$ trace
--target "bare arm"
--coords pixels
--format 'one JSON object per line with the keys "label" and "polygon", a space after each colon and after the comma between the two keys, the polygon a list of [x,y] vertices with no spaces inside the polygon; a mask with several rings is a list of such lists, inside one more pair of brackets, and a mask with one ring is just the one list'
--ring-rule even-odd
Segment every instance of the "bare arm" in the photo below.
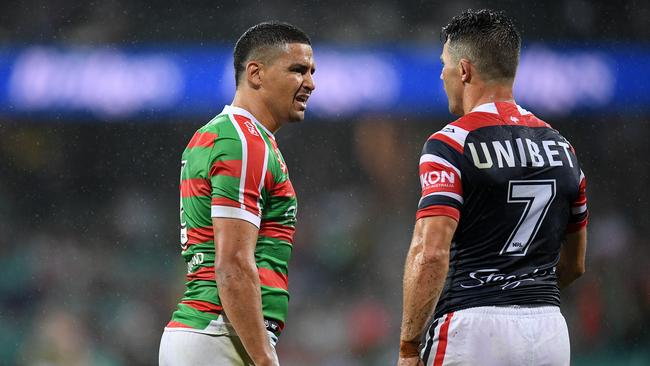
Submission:
{"label": "bare arm", "polygon": [[[420,218],[416,223],[412,241],[406,260],[403,283],[404,290],[403,299],[403,313],[400,340],[400,359],[412,359],[418,356],[417,350],[420,338],[437,302],[444,285],[449,265],[449,251],[457,223],[454,219],[446,216],[435,216]],[[405,363],[400,360],[400,364],[411,364]]]}
{"label": "bare arm", "polygon": [[226,218],[213,218],[215,246],[215,268],[220,300],[229,320],[235,329],[247,352],[256,365],[278,365],[276,360],[267,335],[262,314],[261,295],[259,276],[254,257],[254,253],[258,235],[258,228],[245,220]]}
{"label": "bare arm", "polygon": [[586,227],[584,227],[577,232],[571,233],[566,235],[565,240],[561,248],[560,257],[558,267],[558,285],[560,289],[565,288],[585,272],[585,263],[587,240]]}

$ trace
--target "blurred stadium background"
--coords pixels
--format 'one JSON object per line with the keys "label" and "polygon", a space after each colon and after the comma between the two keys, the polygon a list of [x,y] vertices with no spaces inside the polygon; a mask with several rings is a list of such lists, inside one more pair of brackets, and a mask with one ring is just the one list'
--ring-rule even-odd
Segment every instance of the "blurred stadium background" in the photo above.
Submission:
{"label": "blurred stadium background", "polygon": [[401,306],[401,276],[418,198],[417,158],[428,135],[451,120],[439,79],[439,28],[464,8],[502,8],[519,23],[525,42],[516,90],[518,102],[558,128],[575,145],[587,176],[591,215],[587,273],[563,294],[563,310],[570,328],[573,365],[650,365],[650,211],[648,206],[650,110],[650,5],[642,0],[596,1],[358,1],[125,1],[22,0],[0,3],[0,365],[156,365],[159,337],[182,291],[185,273],[178,246],[178,181],[180,153],[194,131],[219,112],[232,96],[231,46],[243,31],[260,20],[279,19],[299,25],[313,37],[317,65],[316,88],[305,123],[285,127],[277,134],[300,201],[298,233],[290,268],[290,317],[278,349],[283,365],[390,365],[396,360]]}

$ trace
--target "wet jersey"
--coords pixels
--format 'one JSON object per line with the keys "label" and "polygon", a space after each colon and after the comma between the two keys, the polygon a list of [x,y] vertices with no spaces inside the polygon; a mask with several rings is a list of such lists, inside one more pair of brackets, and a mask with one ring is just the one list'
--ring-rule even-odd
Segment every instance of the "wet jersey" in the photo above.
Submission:
{"label": "wet jersey", "polygon": [[557,284],[556,266],[559,260],[560,246],[566,232],[576,231],[586,225],[588,215],[585,191],[585,179],[572,146],[561,134],[529,112],[512,103],[500,102],[485,104],[433,134],[425,144],[420,161],[420,175],[422,194],[417,213],[417,218],[440,215],[450,216],[459,222],[451,245],[448,275],[435,312],[435,317],[463,308],[499,305],[559,305],[559,290]]}
{"label": "wet jersey", "polygon": [[194,134],[182,155],[180,188],[181,254],[187,264],[186,291],[171,320],[167,327],[187,328],[206,333],[211,333],[218,328],[218,317],[222,310],[214,265],[215,255],[213,217],[244,219],[260,229],[255,251],[255,259],[260,278],[263,313],[265,318],[283,326],[286,319],[289,298],[288,287],[288,263],[291,253],[295,228],[297,204],[295,193],[288,175],[287,168],[273,135],[246,110],[227,105],[220,114]]}

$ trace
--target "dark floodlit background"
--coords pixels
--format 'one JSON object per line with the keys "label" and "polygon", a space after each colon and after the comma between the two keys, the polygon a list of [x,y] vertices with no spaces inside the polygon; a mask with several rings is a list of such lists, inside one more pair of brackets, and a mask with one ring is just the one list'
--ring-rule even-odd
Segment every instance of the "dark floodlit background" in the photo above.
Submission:
{"label": "dark floodlit background", "polygon": [[462,9],[488,7],[504,9],[519,23],[525,40],[516,93],[520,103],[559,129],[575,145],[586,173],[591,214],[587,273],[563,294],[563,309],[570,329],[573,365],[650,365],[649,174],[650,100],[650,6],[644,1],[419,1],[242,1],[238,2],[25,0],[0,4],[0,365],[156,365],[159,337],[182,292],[185,272],[178,245],[178,187],[180,154],[191,135],[230,101],[233,89],[230,49],[243,30],[260,21],[277,18],[299,25],[313,37],[317,65],[316,88],[305,122],[283,128],[277,135],[299,197],[299,223],[290,270],[290,316],[277,350],[284,365],[391,365],[396,358],[401,312],[401,276],[418,198],[417,162],[422,144],[430,134],[451,121],[439,80],[439,28]]}

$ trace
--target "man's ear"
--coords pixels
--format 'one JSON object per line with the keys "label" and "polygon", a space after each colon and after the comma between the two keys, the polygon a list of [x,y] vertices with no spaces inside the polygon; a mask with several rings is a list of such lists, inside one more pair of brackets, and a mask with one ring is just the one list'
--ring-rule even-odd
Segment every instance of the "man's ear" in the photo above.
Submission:
{"label": "man's ear", "polygon": [[469,60],[465,59],[460,59],[459,64],[459,69],[461,80],[463,83],[467,83],[471,82],[472,76],[472,65]]}
{"label": "man's ear", "polygon": [[258,61],[251,61],[247,62],[245,72],[246,70],[246,76],[248,84],[254,89],[260,88],[262,83],[263,65]]}

